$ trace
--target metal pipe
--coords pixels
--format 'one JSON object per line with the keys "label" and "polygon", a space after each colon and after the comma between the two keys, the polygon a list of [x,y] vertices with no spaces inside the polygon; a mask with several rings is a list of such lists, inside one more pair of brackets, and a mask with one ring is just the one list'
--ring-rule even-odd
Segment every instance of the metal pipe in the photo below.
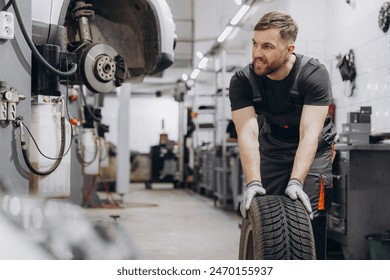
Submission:
{"label": "metal pipe", "polygon": [[184,102],[182,101],[177,102],[179,103],[179,181],[182,182],[184,181],[184,133]]}

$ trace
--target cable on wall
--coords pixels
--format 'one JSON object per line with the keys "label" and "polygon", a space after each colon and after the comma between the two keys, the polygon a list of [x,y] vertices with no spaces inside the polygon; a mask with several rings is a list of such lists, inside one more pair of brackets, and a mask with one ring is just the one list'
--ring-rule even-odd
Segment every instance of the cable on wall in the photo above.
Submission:
{"label": "cable on wall", "polygon": [[22,32],[23,36],[31,51],[34,56],[47,70],[56,75],[63,78],[69,77],[75,74],[78,68],[76,63],[73,63],[71,68],[69,71],[63,72],[55,68],[46,61],[41,55],[35,46],[33,42],[29,36],[25,26],[20,12],[17,4],[16,0],[12,0],[7,3],[7,4],[12,1],[12,5],[14,9],[16,17],[19,23],[20,28]]}

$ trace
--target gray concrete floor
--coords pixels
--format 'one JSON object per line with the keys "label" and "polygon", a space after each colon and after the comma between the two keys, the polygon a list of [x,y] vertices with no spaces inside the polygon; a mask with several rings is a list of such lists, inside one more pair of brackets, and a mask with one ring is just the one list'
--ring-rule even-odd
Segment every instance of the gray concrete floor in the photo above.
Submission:
{"label": "gray concrete floor", "polygon": [[188,189],[174,189],[171,184],[153,184],[151,189],[145,189],[144,184],[131,184],[131,191],[123,197],[123,207],[111,209],[94,208],[85,210],[91,219],[112,220],[111,215],[119,215],[117,222],[127,230],[138,252],[139,259],[148,260],[231,260],[238,259],[238,253],[240,233],[239,224],[241,220],[240,216],[232,211],[226,211],[215,205],[213,199],[198,194]]}

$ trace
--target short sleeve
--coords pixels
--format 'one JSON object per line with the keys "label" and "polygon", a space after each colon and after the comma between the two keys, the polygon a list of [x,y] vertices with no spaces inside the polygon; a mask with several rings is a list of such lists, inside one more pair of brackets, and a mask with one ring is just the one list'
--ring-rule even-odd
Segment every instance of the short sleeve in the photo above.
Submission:
{"label": "short sleeve", "polygon": [[304,101],[304,105],[313,105],[324,106],[332,104],[333,99],[329,74],[325,66],[321,65],[307,77],[305,78],[303,82],[300,86],[305,94]]}
{"label": "short sleeve", "polygon": [[252,103],[251,88],[248,81],[241,70],[237,72],[236,72],[231,79],[229,89],[229,96],[231,108],[232,112],[233,111],[247,107],[252,106],[254,105]]}

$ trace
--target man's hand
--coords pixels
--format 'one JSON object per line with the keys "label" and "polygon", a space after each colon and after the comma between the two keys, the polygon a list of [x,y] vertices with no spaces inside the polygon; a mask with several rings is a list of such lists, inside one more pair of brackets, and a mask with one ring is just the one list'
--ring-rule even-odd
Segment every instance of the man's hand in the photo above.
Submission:
{"label": "man's hand", "polygon": [[301,182],[299,180],[295,179],[290,179],[286,189],[285,194],[293,200],[299,199],[303,204],[310,216],[310,219],[313,219],[312,209],[311,207],[310,200],[308,196],[303,190],[303,186]]}
{"label": "man's hand", "polygon": [[246,190],[243,194],[240,201],[240,210],[241,214],[244,219],[247,217],[247,211],[249,210],[252,199],[257,195],[265,195],[266,191],[263,187],[261,182],[259,181],[253,181],[246,186]]}

